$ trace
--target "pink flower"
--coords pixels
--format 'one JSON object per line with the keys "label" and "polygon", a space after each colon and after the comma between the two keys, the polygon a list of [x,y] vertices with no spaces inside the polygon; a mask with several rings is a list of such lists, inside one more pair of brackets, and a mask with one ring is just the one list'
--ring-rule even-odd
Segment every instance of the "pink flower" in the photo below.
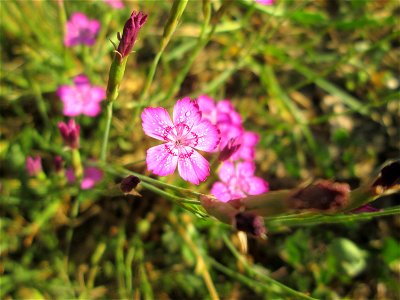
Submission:
{"label": "pink flower", "polygon": [[80,125],[75,123],[74,119],[70,119],[68,123],[68,124],[61,122],[58,123],[58,127],[62,136],[64,143],[72,149],[77,149],[79,146],[80,126]]}
{"label": "pink flower", "polygon": [[121,9],[125,7],[123,2],[120,0],[102,0],[111,7],[115,9]]}
{"label": "pink flower", "polygon": [[25,167],[27,172],[28,172],[29,176],[33,176],[31,177],[38,175],[42,170],[42,168],[41,157],[37,156],[34,158],[30,156],[29,155],[26,159]]}
{"label": "pink flower", "polygon": [[98,86],[91,86],[88,78],[84,75],[79,75],[74,78],[74,86],[63,85],[58,88],[57,93],[64,105],[63,110],[63,114],[66,116],[73,117],[82,114],[92,117],[96,116],[100,113],[101,109],[100,102],[104,100],[106,96],[106,92],[102,87]]}
{"label": "pink flower", "polygon": [[[103,173],[100,169],[93,167],[88,167],[84,169],[84,174],[81,183],[80,187],[84,190],[93,188],[97,182],[99,182],[103,177]],[[76,181],[76,176],[75,178],[74,172],[72,168],[68,168],[65,174],[69,183],[72,183]]]}
{"label": "pink flower", "polygon": [[100,23],[96,20],[90,20],[87,16],[79,12],[75,12],[71,17],[66,24],[66,33],[64,39],[64,45],[68,47],[72,47],[81,44],[85,44],[91,47],[95,42],[96,37],[100,29]]}
{"label": "pink flower", "polygon": [[265,5],[273,5],[275,1],[276,0],[254,0],[260,4]]}
{"label": "pink flower", "polygon": [[173,109],[173,122],[166,109],[160,107],[156,108],[146,108],[142,114],[142,124],[144,132],[149,136],[165,142],[166,143],[148,149],[146,158],[147,168],[155,174],[165,176],[173,173],[178,165],[178,170],[180,175],[183,179],[196,185],[205,180],[210,173],[210,169],[209,162],[194,149],[210,152],[216,148],[219,142],[219,130],[207,120],[203,119],[197,103],[192,101],[188,98],[183,98],[182,100],[178,100]]}
{"label": "pink flower", "polygon": [[[221,133],[221,140],[219,146],[220,151],[225,151],[230,147],[230,157],[226,158],[225,154],[223,158],[234,160],[242,159],[248,161],[254,160],[255,154],[255,147],[259,140],[258,134],[249,131],[245,131],[242,125],[242,120],[240,115],[234,108],[232,104],[229,100],[224,100],[220,101],[215,104],[214,100],[207,96],[203,95],[198,98],[199,106],[204,118],[208,119],[213,124],[217,126]],[[235,139],[235,144],[241,146],[232,148],[230,144]]]}
{"label": "pink flower", "polygon": [[239,137],[241,138],[237,141],[241,145],[239,149],[232,155],[231,159],[234,160],[242,159],[246,161],[250,161],[254,160],[255,156],[255,148],[259,141],[259,135],[256,133],[250,131],[246,131]]}
{"label": "pink flower", "polygon": [[261,178],[254,176],[255,168],[255,164],[251,162],[242,162],[235,164],[229,161],[222,164],[219,171],[219,177],[221,181],[215,182],[210,192],[218,199],[223,202],[226,202],[230,200],[246,197],[248,195],[258,195],[267,192],[269,188],[268,183]]}

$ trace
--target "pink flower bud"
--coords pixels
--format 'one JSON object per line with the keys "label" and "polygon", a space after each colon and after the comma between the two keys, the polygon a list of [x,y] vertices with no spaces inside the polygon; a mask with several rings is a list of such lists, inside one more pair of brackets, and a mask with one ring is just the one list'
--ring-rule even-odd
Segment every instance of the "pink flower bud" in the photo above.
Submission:
{"label": "pink flower bud", "polygon": [[57,155],[58,156],[55,156],[53,163],[54,161],[54,167],[56,172],[60,172],[63,168],[63,160],[61,156]]}
{"label": "pink flower bud", "polygon": [[138,34],[140,30],[147,20],[148,16],[139,11],[138,15],[134,10],[130,17],[126,22],[123,31],[122,38],[118,32],[118,38],[120,42],[118,47],[118,51],[122,58],[123,58],[130,54],[137,38]]}
{"label": "pink flower bud", "polygon": [[62,136],[64,143],[72,149],[77,149],[79,146],[79,142],[80,128],[79,124],[76,124],[74,120],[70,119],[68,123],[68,124],[61,122],[58,123],[58,127]]}
{"label": "pink flower bud", "polygon": [[320,180],[303,188],[297,189],[290,197],[289,202],[292,209],[303,210],[331,211],[335,211],[345,208],[349,201],[350,188],[348,184],[334,182],[327,180]]}
{"label": "pink flower bud", "polygon": [[240,147],[241,145],[239,142],[239,137],[235,137],[237,138],[231,138],[225,146],[221,151],[219,155],[218,160],[222,162],[227,160],[234,154],[235,154]]}
{"label": "pink flower bud", "polygon": [[42,170],[42,166],[41,159],[38,155],[34,158],[30,156],[29,155],[26,159],[26,163],[25,166],[27,171],[30,176],[35,176],[39,174]]}

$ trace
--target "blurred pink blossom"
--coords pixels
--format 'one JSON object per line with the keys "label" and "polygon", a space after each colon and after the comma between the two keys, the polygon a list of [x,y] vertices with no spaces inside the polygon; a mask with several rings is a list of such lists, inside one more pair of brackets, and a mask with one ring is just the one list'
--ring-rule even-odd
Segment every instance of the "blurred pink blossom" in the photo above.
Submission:
{"label": "blurred pink blossom", "polygon": [[74,78],[74,86],[65,85],[58,87],[57,93],[64,105],[63,110],[63,114],[66,116],[73,117],[82,114],[92,117],[96,116],[100,113],[101,109],[100,102],[104,100],[106,96],[106,92],[102,87],[98,86],[91,86],[88,78],[84,75],[79,75]]}
{"label": "blurred pink blossom", "polygon": [[33,176],[31,177],[38,175],[42,170],[42,166],[41,157],[37,156],[34,158],[30,156],[29,155],[26,159],[25,166],[27,173],[28,171],[29,176]]}
{"label": "blurred pink blossom", "polygon": [[[88,189],[92,189],[98,181],[99,182],[103,177],[103,172],[99,169],[95,167],[85,167],[84,172],[80,187],[84,190]],[[74,183],[76,180],[73,169],[72,168],[68,168],[65,174],[69,183]]]}
{"label": "blurred pink blossom", "polygon": [[222,164],[219,170],[219,177],[221,181],[215,182],[210,192],[219,200],[223,202],[226,202],[230,200],[246,197],[248,195],[256,195],[264,193],[268,191],[269,187],[267,182],[261,178],[254,176],[255,168],[255,164],[251,162],[240,162],[235,164],[228,161]]}
{"label": "blurred pink blossom", "polygon": [[198,97],[198,104],[204,118],[210,120],[211,123],[217,126],[221,133],[221,139],[218,151],[226,151],[233,139],[235,140],[235,144],[241,147],[231,148],[232,152],[230,158],[232,160],[237,160],[242,159],[248,161],[255,159],[255,147],[259,140],[258,134],[249,131],[245,131],[242,125],[242,120],[240,114],[235,109],[230,100],[223,100],[215,103],[213,99],[205,95],[203,95]]}
{"label": "blurred pink blossom", "polygon": [[60,122],[58,123],[58,127],[59,129],[65,144],[71,148],[71,149],[75,149],[79,148],[80,130],[80,125],[75,123],[74,119],[70,119],[68,123]]}
{"label": "blurred pink blossom", "polygon": [[178,100],[173,109],[173,122],[166,109],[160,107],[156,108],[146,108],[142,114],[142,124],[144,132],[149,136],[162,141],[166,143],[148,149],[146,158],[147,168],[155,174],[165,176],[173,173],[178,165],[178,172],[183,179],[197,185],[202,181],[205,181],[210,173],[210,169],[209,162],[194,149],[210,152],[216,148],[220,139],[218,129],[207,120],[203,118],[196,101],[192,101],[188,98],[183,98],[182,100]]}
{"label": "blurred pink blossom", "polygon": [[115,9],[121,9],[125,7],[124,3],[120,0],[102,0],[111,7]]}
{"label": "blurred pink blossom", "polygon": [[254,0],[260,4],[265,5],[273,5],[275,2],[275,0]]}
{"label": "blurred pink blossom", "polygon": [[94,45],[96,38],[101,26],[99,21],[90,19],[84,14],[80,12],[77,12],[72,14],[70,18],[66,24],[66,33],[64,39],[64,45],[68,47],[72,47],[80,44],[84,44],[90,46]]}
{"label": "blurred pink blossom", "polygon": [[240,137],[241,138],[237,141],[241,144],[241,147],[232,155],[231,159],[234,160],[242,159],[246,161],[250,161],[254,160],[255,156],[255,148],[259,141],[259,136],[257,133],[249,131],[245,131]]}

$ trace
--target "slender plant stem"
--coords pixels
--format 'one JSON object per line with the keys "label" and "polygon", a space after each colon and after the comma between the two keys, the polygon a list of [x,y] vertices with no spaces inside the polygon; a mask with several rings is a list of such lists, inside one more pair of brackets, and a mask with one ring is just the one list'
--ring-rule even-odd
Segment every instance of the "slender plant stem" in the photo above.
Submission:
{"label": "slender plant stem", "polygon": [[103,142],[101,150],[100,160],[103,162],[107,161],[106,160],[107,149],[108,145],[109,135],[111,124],[112,117],[113,111],[113,101],[108,101],[107,104],[106,126],[104,132]]}
{"label": "slender plant stem", "polygon": [[295,216],[297,215],[289,216],[282,216],[274,218],[268,219],[267,218],[267,222],[274,225],[293,226],[312,226],[321,224],[334,223],[345,223],[359,221],[367,220],[371,220],[372,218],[385,216],[396,215],[400,214],[400,206],[397,206],[386,209],[382,211],[374,212],[360,213],[334,215],[330,216],[324,215]]}
{"label": "slender plant stem", "polygon": [[[203,194],[192,190],[180,187],[165,183],[142,174],[137,173],[133,171],[126,169],[122,167],[112,167],[108,165],[102,164],[100,164],[101,167],[107,171],[107,172],[118,175],[133,175],[137,177],[143,181],[156,186],[167,188],[185,195],[189,195],[195,197],[196,199],[203,195]],[[200,202],[194,199],[192,204],[200,204]],[[94,165],[99,165],[99,164],[98,163],[94,163]]]}
{"label": "slender plant stem", "polygon": [[166,192],[152,185],[142,182],[143,187],[144,187],[149,190],[164,197],[169,200],[173,201],[174,203],[191,212],[195,214],[202,214],[203,218],[204,217],[208,216],[206,215],[198,210],[197,210],[184,204],[191,204],[189,205],[197,204],[197,201],[195,204],[193,201],[182,198],[176,196]]}

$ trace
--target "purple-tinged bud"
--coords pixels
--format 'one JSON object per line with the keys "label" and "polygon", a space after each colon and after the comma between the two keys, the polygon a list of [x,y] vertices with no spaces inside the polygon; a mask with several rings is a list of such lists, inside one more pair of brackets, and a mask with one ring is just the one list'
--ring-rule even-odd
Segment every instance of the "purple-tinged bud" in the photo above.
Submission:
{"label": "purple-tinged bud", "polygon": [[134,45],[140,30],[147,20],[148,16],[141,12],[137,14],[134,10],[130,17],[126,22],[123,29],[122,38],[118,32],[118,38],[120,42],[117,50],[120,55],[122,59],[129,55]]}
{"label": "purple-tinged bud", "polygon": [[68,124],[61,122],[58,123],[58,127],[62,136],[64,143],[72,149],[76,149],[80,146],[79,145],[80,127],[78,123],[77,125],[74,120],[70,119],[68,123]]}
{"label": "purple-tinged bud", "polygon": [[353,213],[359,213],[372,212],[376,212],[381,210],[374,207],[369,204],[367,204],[350,211]]}
{"label": "purple-tinged bud", "polygon": [[58,173],[62,171],[63,169],[63,160],[61,156],[57,155],[56,157],[55,155],[54,162],[54,167],[56,172]]}
{"label": "purple-tinged bud", "polygon": [[26,165],[25,163],[26,170],[30,176],[37,176],[42,170],[42,164],[41,159],[38,155],[34,158],[30,156],[29,155],[26,159]]}
{"label": "purple-tinged bud", "polygon": [[327,180],[321,180],[303,188],[297,189],[290,197],[288,203],[291,208],[298,210],[307,210],[330,211],[337,211],[346,207],[349,201],[350,188],[348,184],[334,182]]}
{"label": "purple-tinged bud", "polygon": [[240,212],[235,215],[234,220],[234,224],[233,225],[237,230],[246,232],[247,233],[253,236],[265,238],[267,230],[265,229],[263,218],[253,213],[247,212]]}
{"label": "purple-tinged bud", "polygon": [[140,183],[140,179],[137,177],[133,175],[129,175],[121,181],[120,186],[120,188],[123,193],[129,193]]}
{"label": "purple-tinged bud", "polygon": [[228,160],[233,154],[237,152],[241,145],[239,142],[239,138],[237,136],[236,138],[232,138],[228,141],[227,145],[223,148],[219,155],[218,160],[222,162]]}

